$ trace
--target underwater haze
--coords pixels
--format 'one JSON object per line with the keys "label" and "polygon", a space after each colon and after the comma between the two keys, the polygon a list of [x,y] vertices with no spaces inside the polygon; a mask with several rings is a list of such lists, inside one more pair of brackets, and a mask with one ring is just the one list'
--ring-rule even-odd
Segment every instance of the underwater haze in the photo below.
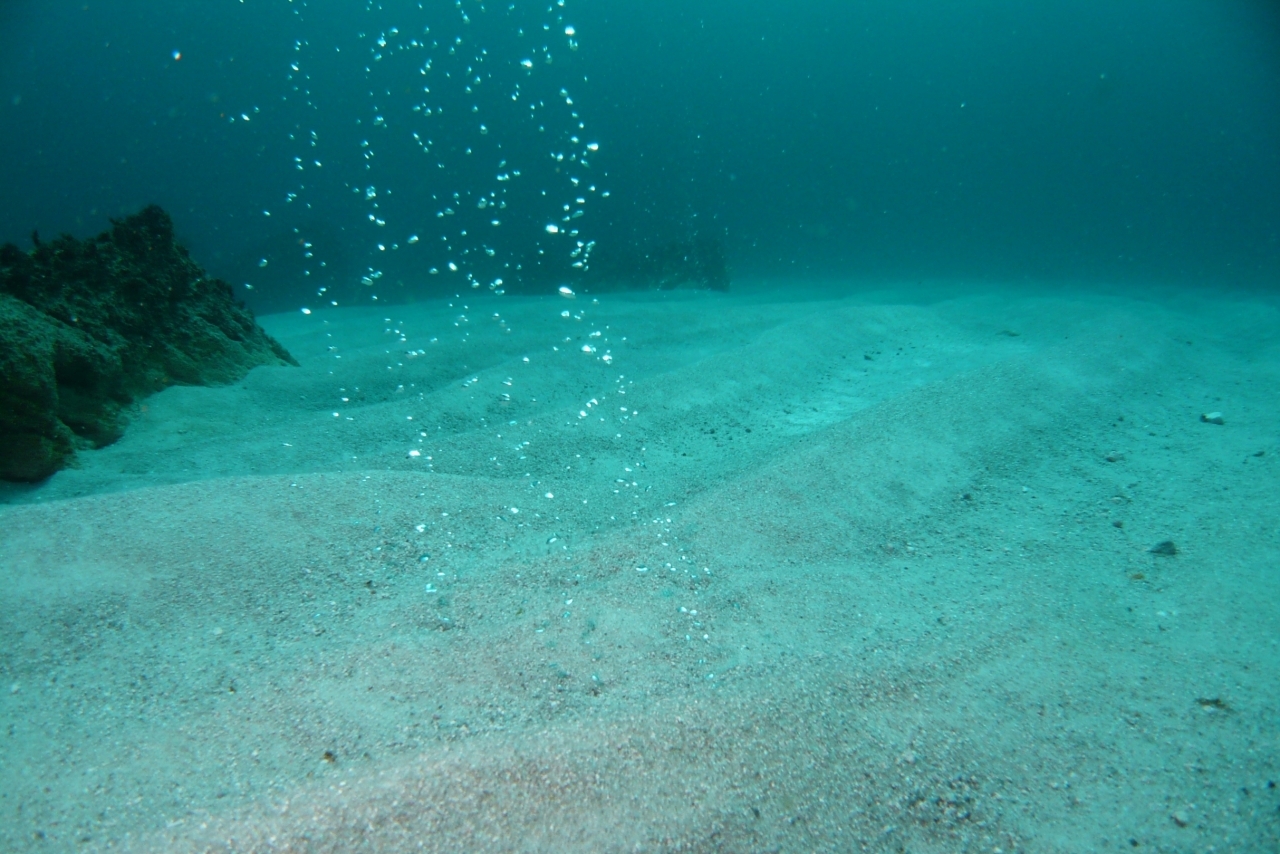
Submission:
{"label": "underwater haze", "polygon": [[[156,4],[11,0],[0,13],[0,179],[5,189],[0,238],[24,243],[30,232],[96,234],[112,218],[154,202],[171,211],[197,259],[264,309],[284,308],[319,281],[360,302],[372,296],[346,287],[371,271],[384,273],[381,300],[450,290],[459,280],[418,280],[418,274],[453,261],[480,276],[543,285],[578,272],[567,258],[578,240],[547,240],[542,225],[586,197],[579,231],[604,251],[700,237],[722,241],[735,276],[787,275],[1273,282],[1280,264],[1280,11],[1267,2],[1081,3],[830,2],[772,3],[482,3],[267,0]],[[509,204],[497,229],[477,203],[494,192]]]}
{"label": "underwater haze", "polygon": [[[0,462],[26,480],[0,483],[0,851],[259,852],[1280,852],[1280,5],[1264,1],[588,0],[2,0],[0,21],[0,244],[0,355]],[[37,462],[14,450],[21,383],[44,360],[40,400],[64,445]],[[101,316],[141,328],[143,390],[106,388],[121,340],[83,344]],[[58,290],[102,281],[104,307]],[[166,313],[163,296],[186,290],[207,302]]]}

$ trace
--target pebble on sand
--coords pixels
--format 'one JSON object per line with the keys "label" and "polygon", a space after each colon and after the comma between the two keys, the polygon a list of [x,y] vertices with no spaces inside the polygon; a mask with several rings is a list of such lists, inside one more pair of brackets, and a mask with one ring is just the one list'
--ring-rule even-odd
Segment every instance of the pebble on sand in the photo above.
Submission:
{"label": "pebble on sand", "polygon": [[1170,557],[1178,555],[1178,549],[1175,543],[1171,540],[1163,540],[1152,547],[1148,550],[1153,555]]}

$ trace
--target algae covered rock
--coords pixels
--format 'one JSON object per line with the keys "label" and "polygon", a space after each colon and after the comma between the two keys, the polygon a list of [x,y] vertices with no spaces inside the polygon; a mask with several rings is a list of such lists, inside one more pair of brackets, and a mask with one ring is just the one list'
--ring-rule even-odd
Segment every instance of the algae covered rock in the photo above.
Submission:
{"label": "algae covered rock", "polygon": [[34,248],[28,253],[9,243],[0,248],[0,479],[36,481],[66,465],[79,447],[100,447],[119,438],[132,402],[172,384],[223,384],[238,381],[254,366],[298,363],[257,325],[251,312],[236,300],[228,283],[207,276],[175,240],[172,221],[162,209],[152,205],[135,215],[115,222],[108,232],[83,241],[65,235],[46,243],[33,236]]}

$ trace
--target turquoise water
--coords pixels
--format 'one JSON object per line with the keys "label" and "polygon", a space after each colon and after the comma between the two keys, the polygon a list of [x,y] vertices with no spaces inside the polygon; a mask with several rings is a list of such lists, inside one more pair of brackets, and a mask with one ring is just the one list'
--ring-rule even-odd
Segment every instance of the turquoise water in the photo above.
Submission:
{"label": "turquoise water", "polygon": [[841,4],[336,3],[254,1],[208,5],[10,3],[0,10],[0,237],[26,246],[29,232],[91,234],[151,201],[166,207],[197,262],[230,283],[299,366],[260,367],[228,387],[175,386],[137,402],[123,437],[41,483],[0,488],[0,849],[7,851],[1266,851],[1280,848],[1278,496],[1280,198],[1277,17],[1269,4],[1080,5]]}
{"label": "turquoise water", "polygon": [[[720,241],[737,277],[756,277],[1179,282],[1273,284],[1278,269],[1279,25],[1271,3],[1178,1],[1154,11],[1140,4],[880,2],[737,3],[475,2],[284,0],[175,5],[161,14],[141,0],[108,4],[14,0],[0,14],[0,167],[9,203],[0,212],[0,238],[24,244],[32,230],[88,235],[151,202],[167,209],[201,265],[231,282],[260,314],[322,304],[451,295],[470,281],[541,292],[581,275],[570,257],[578,242],[596,241],[599,261],[695,237]],[[564,204],[584,216],[563,224]],[[553,238],[546,224],[570,226]],[[358,283],[381,270],[372,289]]]}

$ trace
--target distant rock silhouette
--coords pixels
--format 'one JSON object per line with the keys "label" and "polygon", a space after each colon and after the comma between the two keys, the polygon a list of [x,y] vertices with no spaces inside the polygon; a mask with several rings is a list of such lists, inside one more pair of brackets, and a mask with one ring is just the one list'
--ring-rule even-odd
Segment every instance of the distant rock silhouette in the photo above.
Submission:
{"label": "distant rock silhouette", "polygon": [[34,248],[28,253],[9,243],[0,248],[0,479],[37,482],[70,463],[78,447],[101,447],[120,438],[130,406],[138,399],[174,384],[210,385],[236,382],[255,366],[297,364],[290,354],[257,325],[251,312],[235,299],[229,284],[208,276],[176,241],[169,214],[154,205],[112,224],[111,230],[81,242],[66,234],[46,243],[33,234]]}
{"label": "distant rock silhouette", "polygon": [[723,240],[716,237],[693,237],[674,241],[642,240],[637,241],[619,237],[574,253],[582,269],[571,267],[562,259],[534,253],[526,257],[507,285],[512,293],[554,293],[558,285],[569,284],[582,294],[622,291],[692,289],[727,291],[730,287],[730,273]]}

